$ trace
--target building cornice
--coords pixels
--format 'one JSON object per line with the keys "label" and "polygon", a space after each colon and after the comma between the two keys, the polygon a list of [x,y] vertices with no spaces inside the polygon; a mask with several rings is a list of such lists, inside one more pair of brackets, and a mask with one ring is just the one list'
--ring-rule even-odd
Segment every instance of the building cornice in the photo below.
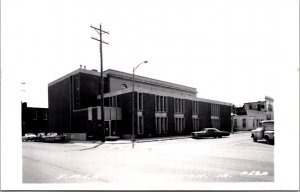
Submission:
{"label": "building cornice", "polygon": [[[170,93],[158,90],[153,90],[139,87],[135,87],[135,92],[138,92],[152,94],[156,95],[172,97],[181,99],[185,99],[195,101],[205,102],[210,103],[223,105],[232,106],[234,105],[231,103],[219,101],[207,99],[200,98],[193,96],[182,95],[177,93]],[[132,87],[129,88],[117,91],[104,94],[104,98],[110,97],[132,92]],[[99,99],[102,97],[99,95],[98,94],[97,99]]]}
{"label": "building cornice", "polygon": [[[197,94],[197,92],[196,88],[186,86],[168,82],[150,78],[141,76],[135,75],[135,82],[138,82],[147,84],[152,85],[157,87],[161,87],[179,90],[182,91],[191,92],[189,93]],[[127,73],[110,69],[105,71],[106,76],[111,77],[128,80],[132,81],[132,74]]]}
{"label": "building cornice", "polygon": [[100,73],[96,71],[92,70],[89,70],[80,68],[72,72],[57,79],[49,83],[48,82],[48,86],[52,86],[52,85],[64,80],[70,77],[71,76],[75,75],[79,73],[83,73],[97,76],[100,76]]}

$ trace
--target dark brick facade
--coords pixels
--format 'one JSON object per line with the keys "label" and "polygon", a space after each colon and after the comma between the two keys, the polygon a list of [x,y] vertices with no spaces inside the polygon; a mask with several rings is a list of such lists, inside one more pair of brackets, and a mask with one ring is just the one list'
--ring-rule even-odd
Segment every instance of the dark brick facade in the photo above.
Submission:
{"label": "dark brick facade", "polygon": [[[212,127],[212,121],[218,125],[221,130],[231,131],[231,104],[215,101],[196,98],[196,89],[184,86],[147,78],[143,77],[137,77],[134,108],[135,108],[134,125],[136,138],[182,135],[189,135],[195,129],[200,130],[206,127]],[[51,131],[67,133],[76,133],[86,135],[86,139],[99,139],[104,132],[97,117],[98,112],[96,107],[100,105],[100,99],[98,99],[100,77],[98,72],[79,69],[49,84],[48,88],[49,94],[49,127]],[[104,103],[106,107],[116,107],[121,108],[122,120],[110,120],[105,122],[105,134],[120,136],[122,138],[130,138],[132,131],[132,87],[132,83],[130,74],[107,70],[104,79]],[[141,94],[143,99],[142,109],[138,109],[138,97],[137,93]],[[182,104],[184,110],[175,112],[175,105],[178,106],[178,98]],[[157,99],[163,102],[163,109],[157,109]],[[194,110],[195,101],[198,108],[196,114]],[[196,118],[198,127],[194,127]],[[143,130],[138,128],[143,126]],[[90,119],[92,114],[92,120]]]}
{"label": "dark brick facade", "polygon": [[48,132],[48,110],[47,108],[27,107],[27,103],[26,102],[22,102],[21,105],[22,111],[21,109],[22,125],[22,135],[24,135],[26,133],[35,133],[35,134],[43,132]]}

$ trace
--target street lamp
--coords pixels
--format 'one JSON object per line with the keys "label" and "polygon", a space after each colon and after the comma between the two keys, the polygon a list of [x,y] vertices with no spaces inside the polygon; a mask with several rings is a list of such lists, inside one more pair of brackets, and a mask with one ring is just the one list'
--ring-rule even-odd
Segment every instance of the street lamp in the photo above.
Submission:
{"label": "street lamp", "polygon": [[132,148],[134,148],[135,135],[134,130],[134,120],[135,114],[134,101],[135,103],[134,96],[134,92],[135,74],[136,69],[142,64],[144,63],[148,63],[148,61],[144,61],[140,63],[135,67],[133,67],[132,85],[132,138],[131,136],[132,144]]}

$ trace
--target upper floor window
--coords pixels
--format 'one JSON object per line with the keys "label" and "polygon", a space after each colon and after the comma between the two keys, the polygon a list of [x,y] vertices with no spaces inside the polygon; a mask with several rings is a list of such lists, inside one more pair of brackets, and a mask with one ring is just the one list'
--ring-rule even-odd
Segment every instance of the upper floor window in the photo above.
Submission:
{"label": "upper floor window", "polygon": [[137,107],[139,111],[142,111],[143,109],[143,93],[137,93]]}
{"label": "upper floor window", "polygon": [[177,113],[184,113],[184,104],[185,104],[183,99],[175,98],[174,101],[174,110],[175,108],[174,112]]}
{"label": "upper floor window", "polygon": [[273,105],[271,104],[268,105],[268,110],[269,112],[273,112]]}
{"label": "upper floor window", "polygon": [[193,101],[192,111],[193,115],[195,115],[199,114],[199,102],[195,101]]}
{"label": "upper floor window", "polygon": [[167,97],[165,96],[161,96],[157,95],[155,96],[156,110],[158,112],[167,112]]}
{"label": "upper floor window", "polygon": [[211,116],[219,116],[220,114],[220,105],[216,104],[213,104],[212,102],[211,107]]}
{"label": "upper floor window", "polygon": [[117,107],[117,96],[111,96],[113,97],[109,97],[109,107]]}
{"label": "upper floor window", "polygon": [[32,109],[32,118],[33,120],[37,120],[37,109]]}

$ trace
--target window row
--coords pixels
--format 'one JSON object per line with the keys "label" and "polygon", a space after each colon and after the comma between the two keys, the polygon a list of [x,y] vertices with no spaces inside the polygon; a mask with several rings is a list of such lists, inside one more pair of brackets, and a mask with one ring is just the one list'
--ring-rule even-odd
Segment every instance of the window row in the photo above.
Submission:
{"label": "window row", "polygon": [[[37,120],[38,118],[38,110],[36,109],[32,109],[32,120]],[[48,114],[47,110],[42,110],[42,120],[48,120]]]}
{"label": "window row", "polygon": [[109,97],[109,105],[107,106],[112,107],[117,107],[117,96],[111,96],[113,97]]}
{"label": "window row", "polygon": [[167,97],[165,96],[160,96],[156,95],[155,98],[155,107],[156,105],[155,110],[157,112],[167,112]]}
{"label": "window row", "polygon": [[156,117],[155,121],[156,120],[155,124],[156,122],[156,133],[158,134],[163,133],[167,133],[168,131],[168,121],[167,117]]}
{"label": "window row", "polygon": [[198,115],[200,111],[199,112],[200,107],[200,103],[196,101],[193,101],[192,106],[192,114],[194,115]]}
{"label": "window row", "polygon": [[213,104],[212,102],[211,107],[211,116],[220,116],[220,105],[216,104]]}
{"label": "window row", "polygon": [[138,116],[137,120],[138,118],[137,125],[137,130],[138,134],[143,134],[144,132],[144,121],[143,116]]}
{"label": "window row", "polygon": [[197,118],[193,118],[192,121],[193,130],[196,131],[198,131],[200,127],[199,126],[199,119]]}
{"label": "window row", "polygon": [[175,131],[179,133],[183,132],[182,131],[185,127],[185,119],[183,118],[175,118]]}
{"label": "window row", "polygon": [[184,113],[185,101],[183,99],[175,98],[174,101],[174,105],[175,113]]}
{"label": "window row", "polygon": [[219,129],[220,129],[220,120],[218,119],[212,119],[211,121],[212,127]]}

